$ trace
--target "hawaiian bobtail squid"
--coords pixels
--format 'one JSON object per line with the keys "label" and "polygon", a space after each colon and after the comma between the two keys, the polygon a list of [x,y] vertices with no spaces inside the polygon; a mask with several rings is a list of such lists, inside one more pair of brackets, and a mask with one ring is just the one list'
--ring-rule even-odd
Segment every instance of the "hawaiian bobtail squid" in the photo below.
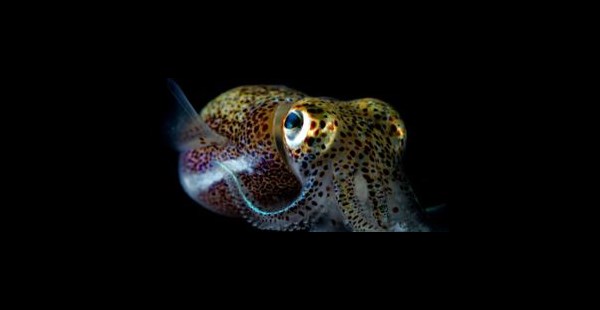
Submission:
{"label": "hawaiian bobtail squid", "polygon": [[221,215],[244,218],[257,228],[272,230],[349,231],[429,231],[423,220],[423,214],[402,170],[401,160],[406,144],[406,129],[398,113],[389,105],[379,100],[370,98],[347,101],[313,97],[283,86],[243,86],[227,91],[208,103],[198,115],[176,83],[169,79],[169,87],[178,102],[178,114],[171,127],[174,144],[181,153],[179,169],[181,183],[186,193],[202,206]]}

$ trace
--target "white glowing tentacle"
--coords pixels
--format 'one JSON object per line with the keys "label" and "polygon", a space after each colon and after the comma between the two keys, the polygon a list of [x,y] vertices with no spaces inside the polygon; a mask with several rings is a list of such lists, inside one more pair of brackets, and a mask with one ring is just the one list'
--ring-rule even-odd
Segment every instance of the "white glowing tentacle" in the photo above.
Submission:
{"label": "white glowing tentacle", "polygon": [[181,175],[181,181],[184,188],[193,198],[199,193],[207,190],[214,184],[219,182],[224,179],[226,175],[223,166],[233,173],[247,172],[251,173],[254,171],[250,161],[244,156],[240,157],[235,159],[227,160],[222,163],[216,162],[220,167],[214,167],[205,171],[200,173],[184,172]]}

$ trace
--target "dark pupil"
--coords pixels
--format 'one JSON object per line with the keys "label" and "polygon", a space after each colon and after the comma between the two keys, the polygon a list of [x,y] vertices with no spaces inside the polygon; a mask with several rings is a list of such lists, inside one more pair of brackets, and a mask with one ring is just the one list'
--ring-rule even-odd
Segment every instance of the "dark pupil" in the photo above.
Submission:
{"label": "dark pupil", "polygon": [[287,117],[284,126],[288,129],[298,128],[302,126],[302,119],[300,115],[299,116],[297,112],[291,112]]}

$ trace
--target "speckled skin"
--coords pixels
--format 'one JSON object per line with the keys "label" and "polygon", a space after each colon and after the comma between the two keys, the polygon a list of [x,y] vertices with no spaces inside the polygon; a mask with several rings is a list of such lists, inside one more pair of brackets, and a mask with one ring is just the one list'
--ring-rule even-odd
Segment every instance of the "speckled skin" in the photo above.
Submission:
{"label": "speckled skin", "polygon": [[[307,229],[313,231],[428,231],[422,223],[422,214],[410,187],[403,174],[400,161],[406,144],[406,129],[398,113],[385,102],[371,98],[348,101],[341,101],[329,98],[314,98],[284,86],[245,86],[232,89],[213,100],[200,112],[200,118],[218,135],[225,138],[222,143],[188,143],[189,147],[182,152],[180,170],[183,186],[190,196],[205,207],[220,214],[245,218],[255,226],[262,229],[283,230]],[[286,117],[292,110],[301,113],[307,130],[298,146],[289,142],[283,127]],[[192,136],[188,139],[205,139]]]}

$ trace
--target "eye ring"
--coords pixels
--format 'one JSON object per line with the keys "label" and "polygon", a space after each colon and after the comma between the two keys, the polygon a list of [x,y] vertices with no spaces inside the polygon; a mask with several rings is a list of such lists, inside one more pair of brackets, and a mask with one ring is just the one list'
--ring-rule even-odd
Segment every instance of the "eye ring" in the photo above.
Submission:
{"label": "eye ring", "polygon": [[310,117],[305,111],[297,110],[291,110],[288,114],[283,124],[283,129],[286,143],[290,148],[294,149],[298,148],[302,144],[308,133],[310,125]]}

